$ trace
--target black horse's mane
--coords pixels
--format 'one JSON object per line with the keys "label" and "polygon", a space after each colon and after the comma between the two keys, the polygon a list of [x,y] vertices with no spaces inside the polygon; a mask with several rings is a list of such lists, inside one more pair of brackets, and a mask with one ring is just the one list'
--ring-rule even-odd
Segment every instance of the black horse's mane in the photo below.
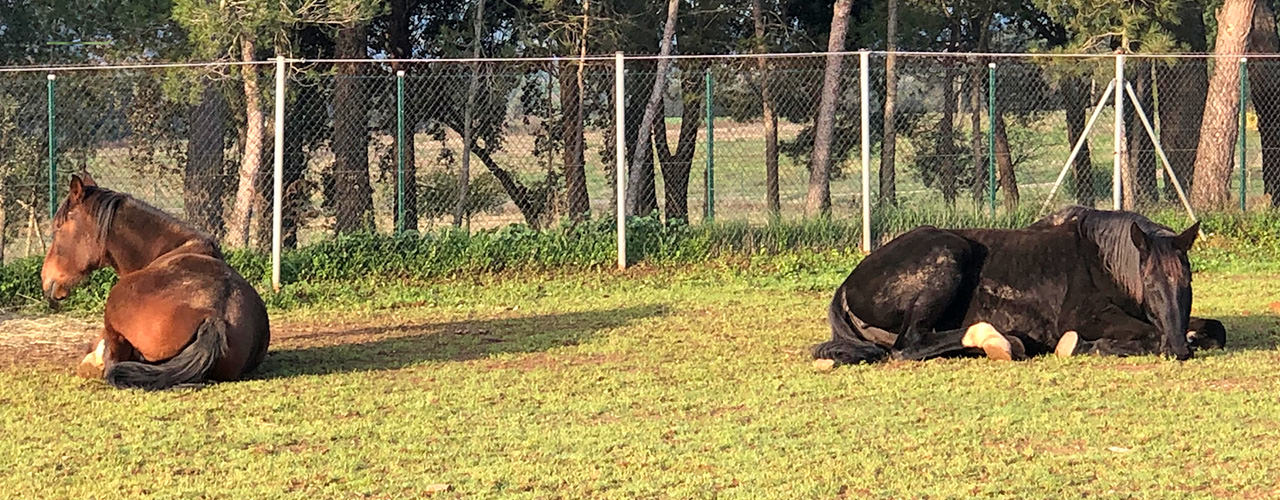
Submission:
{"label": "black horse's mane", "polygon": [[[96,186],[83,186],[84,192],[80,204],[97,223],[97,238],[100,243],[105,243],[111,226],[124,202],[131,202],[132,206],[156,218],[162,223],[180,231],[192,233],[197,237],[206,241],[217,251],[217,246],[212,238],[191,227],[179,219],[128,194]],[[69,217],[70,199],[65,199],[55,213],[53,221],[55,227],[65,222]]]}
{"label": "black horse's mane", "polygon": [[[1125,211],[1108,211],[1079,206],[1071,206],[1055,212],[1032,224],[1028,228],[1047,228],[1076,223],[1081,235],[1097,245],[1101,259],[1108,272],[1119,286],[1132,297],[1141,298],[1143,294],[1143,283],[1139,249],[1134,245],[1131,233],[1134,223],[1150,238],[1156,239],[1171,238],[1177,235],[1171,228],[1157,223],[1137,213]],[[1171,259],[1159,259],[1158,266],[1171,266],[1177,263]],[[1161,269],[1172,273],[1175,269]]]}

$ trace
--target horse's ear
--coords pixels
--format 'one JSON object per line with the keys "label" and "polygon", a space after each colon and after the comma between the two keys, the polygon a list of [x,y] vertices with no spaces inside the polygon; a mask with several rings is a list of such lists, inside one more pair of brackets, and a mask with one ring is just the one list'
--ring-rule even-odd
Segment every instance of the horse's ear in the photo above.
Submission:
{"label": "horse's ear", "polygon": [[1197,237],[1199,232],[1200,222],[1196,221],[1195,223],[1173,239],[1174,247],[1188,253]]}
{"label": "horse's ear", "polygon": [[82,182],[85,186],[91,186],[96,187],[97,185],[96,181],[93,179],[87,171],[83,171],[78,175],[80,175]]}
{"label": "horse's ear", "polygon": [[1148,236],[1136,222],[1131,223],[1130,234],[1134,245],[1140,253],[1145,254],[1149,247],[1149,243]]}
{"label": "horse's ear", "polygon": [[83,200],[85,184],[81,176],[77,174],[72,174],[68,192],[68,199],[73,203],[77,203]]}

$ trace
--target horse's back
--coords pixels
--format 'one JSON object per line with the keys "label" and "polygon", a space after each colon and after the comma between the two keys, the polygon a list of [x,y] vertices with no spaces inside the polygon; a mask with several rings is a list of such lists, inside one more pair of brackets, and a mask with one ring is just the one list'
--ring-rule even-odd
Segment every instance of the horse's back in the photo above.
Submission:
{"label": "horse's back", "polygon": [[[841,286],[850,312],[869,324],[895,331],[901,331],[908,316],[919,318],[944,318],[946,310],[950,308],[955,292],[964,285],[971,273],[976,255],[972,243],[953,232],[930,226],[921,226],[899,236],[869,254],[854,269]],[[933,327],[933,321],[925,320],[926,327]]]}
{"label": "horse's back", "polygon": [[136,272],[123,276],[108,296],[106,318],[107,325],[126,338],[149,361],[158,361],[174,355],[191,341],[199,324],[211,317],[226,321],[227,353],[213,368],[211,378],[218,380],[234,380],[258,365],[265,353],[269,336],[267,316],[262,300],[251,286],[223,260],[209,255],[191,253],[169,255]]}

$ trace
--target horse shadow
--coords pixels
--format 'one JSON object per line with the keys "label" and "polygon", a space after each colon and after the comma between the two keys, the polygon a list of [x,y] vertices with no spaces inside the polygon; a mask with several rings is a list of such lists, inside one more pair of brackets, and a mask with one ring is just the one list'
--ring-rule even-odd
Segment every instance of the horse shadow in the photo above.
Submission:
{"label": "horse shadow", "polygon": [[[1260,314],[1238,314],[1204,316],[1221,321],[1226,331],[1226,352],[1237,351],[1272,351],[1280,347],[1280,315],[1268,313]],[[1211,353],[1224,351],[1211,350],[1198,352],[1197,356]]]}
{"label": "horse shadow", "polygon": [[637,320],[666,314],[666,305],[653,304],[622,308],[495,319],[447,321],[332,329],[281,336],[279,343],[287,347],[271,350],[252,378],[266,379],[351,372],[392,370],[426,362],[475,360],[506,353],[530,353],[580,344],[602,331],[623,326]]}

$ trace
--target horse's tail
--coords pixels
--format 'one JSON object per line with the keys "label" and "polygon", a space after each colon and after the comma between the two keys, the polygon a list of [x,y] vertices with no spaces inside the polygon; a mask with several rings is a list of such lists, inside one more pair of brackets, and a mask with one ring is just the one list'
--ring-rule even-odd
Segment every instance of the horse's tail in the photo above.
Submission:
{"label": "horse's tail", "polygon": [[227,322],[221,318],[209,317],[204,320],[196,330],[195,340],[175,356],[157,365],[134,361],[125,361],[116,363],[110,367],[105,375],[106,381],[113,386],[120,388],[138,388],[146,390],[159,390],[166,389],[179,385],[202,381],[220,358],[227,352]]}
{"label": "horse's tail", "polygon": [[890,353],[889,349],[864,338],[857,332],[850,315],[846,313],[843,301],[845,292],[843,286],[834,296],[829,308],[828,320],[832,330],[832,339],[815,346],[813,350],[814,359],[833,359],[839,364],[850,364],[878,362],[886,358]]}

